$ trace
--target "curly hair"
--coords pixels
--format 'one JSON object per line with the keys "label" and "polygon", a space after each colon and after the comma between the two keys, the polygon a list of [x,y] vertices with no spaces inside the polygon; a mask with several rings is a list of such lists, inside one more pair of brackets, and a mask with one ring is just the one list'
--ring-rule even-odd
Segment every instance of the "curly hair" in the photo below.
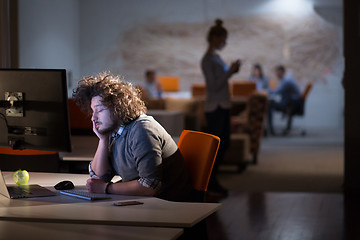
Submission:
{"label": "curly hair", "polygon": [[92,111],[90,106],[91,104],[91,99],[96,96],[101,96],[103,105],[110,109],[115,119],[122,121],[123,124],[127,124],[138,118],[141,114],[146,112],[146,108],[145,103],[141,99],[139,90],[132,86],[132,84],[123,80],[120,76],[113,75],[108,72],[104,72],[91,76],[85,77],[79,81],[77,88],[73,90],[73,99],[81,109],[91,115]]}

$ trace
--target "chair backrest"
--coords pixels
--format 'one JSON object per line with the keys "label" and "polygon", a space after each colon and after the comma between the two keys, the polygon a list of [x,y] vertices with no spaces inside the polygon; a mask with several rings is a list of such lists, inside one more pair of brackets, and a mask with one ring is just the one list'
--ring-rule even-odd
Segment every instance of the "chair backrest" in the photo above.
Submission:
{"label": "chair backrest", "polygon": [[29,149],[23,150],[13,150],[12,148],[8,147],[0,147],[0,154],[13,155],[48,155],[57,154],[57,152],[50,151],[34,150]]}
{"label": "chair backrest", "polygon": [[91,116],[81,111],[80,107],[78,106],[77,105],[73,99],[68,99],[69,110],[70,126],[72,131],[77,130],[86,130],[90,132],[92,132],[92,127]]}
{"label": "chair backrest", "polygon": [[206,88],[205,84],[204,84],[197,83],[192,85],[192,96],[195,97],[202,97],[206,95]]}
{"label": "chair backrest", "polygon": [[254,93],[250,98],[248,102],[248,122],[247,129],[246,129],[250,137],[251,145],[250,152],[253,154],[257,154],[259,150],[264,128],[266,116],[268,102],[268,98],[266,94],[258,93]]}
{"label": "chair backrest", "polygon": [[269,82],[269,87],[271,90],[275,90],[277,86],[277,81],[273,79],[270,79]]}
{"label": "chair backrest", "polygon": [[301,98],[305,100],[307,97],[309,93],[313,86],[312,82],[311,82],[307,84],[303,93],[302,94]]}
{"label": "chair backrest", "polygon": [[206,191],[209,181],[212,170],[218,150],[220,142],[220,138],[216,136],[209,134],[201,132],[186,130],[185,129],[182,133],[178,142],[178,147],[183,157],[187,167],[190,173],[192,182],[193,188],[198,191]]}
{"label": "chair backrest", "polygon": [[179,77],[177,76],[158,76],[157,79],[159,81],[163,91],[168,92],[174,92],[179,91]]}
{"label": "chair backrest", "polygon": [[44,172],[58,172],[60,169],[60,162],[59,153],[50,151],[30,150],[13,150],[7,147],[0,147],[0,170],[14,171],[20,169],[24,169],[29,171]]}
{"label": "chair backrest", "polygon": [[252,95],[256,90],[256,84],[255,82],[247,81],[242,81],[238,82],[233,82],[232,85],[232,95],[235,96],[247,96],[245,97]]}

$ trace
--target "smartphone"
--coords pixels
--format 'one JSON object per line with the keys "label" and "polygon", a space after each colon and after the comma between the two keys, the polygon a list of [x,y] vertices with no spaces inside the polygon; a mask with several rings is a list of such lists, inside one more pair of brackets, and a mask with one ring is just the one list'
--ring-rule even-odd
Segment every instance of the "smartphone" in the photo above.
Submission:
{"label": "smartphone", "polygon": [[143,204],[143,202],[135,201],[122,201],[118,202],[115,202],[114,205],[117,206],[124,206],[135,205],[139,205]]}

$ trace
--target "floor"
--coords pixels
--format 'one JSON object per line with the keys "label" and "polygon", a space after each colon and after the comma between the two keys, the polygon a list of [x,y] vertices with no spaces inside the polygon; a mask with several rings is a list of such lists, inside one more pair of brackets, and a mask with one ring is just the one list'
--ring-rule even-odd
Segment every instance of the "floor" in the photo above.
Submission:
{"label": "floor", "polygon": [[269,137],[263,138],[259,155],[257,165],[249,165],[246,171],[241,174],[237,174],[235,166],[222,166],[223,171],[220,175],[220,179],[224,186],[231,190],[257,192],[271,191],[290,192],[342,192],[344,164],[343,135],[341,131],[332,131],[315,129],[309,130],[307,136],[294,135],[287,137]]}
{"label": "floor", "polygon": [[223,207],[208,219],[208,231],[209,239],[231,239],[298,240],[324,240],[358,239],[358,218],[360,211],[356,199],[360,199],[356,197],[345,197],[342,193],[343,167],[343,134],[341,130],[308,130],[307,136],[293,135],[286,137],[268,137],[263,139],[258,165],[251,165],[241,174],[232,171],[231,166],[225,166],[219,177],[220,182],[229,190],[229,195],[225,199],[208,198],[208,201],[221,202]]}
{"label": "floor", "polygon": [[224,199],[222,207],[217,213],[208,218],[208,229],[209,240],[215,239],[230,240],[234,239],[257,240],[337,240],[344,239],[344,213],[343,206],[344,202],[342,194],[308,193],[261,193],[231,192],[228,198]]}

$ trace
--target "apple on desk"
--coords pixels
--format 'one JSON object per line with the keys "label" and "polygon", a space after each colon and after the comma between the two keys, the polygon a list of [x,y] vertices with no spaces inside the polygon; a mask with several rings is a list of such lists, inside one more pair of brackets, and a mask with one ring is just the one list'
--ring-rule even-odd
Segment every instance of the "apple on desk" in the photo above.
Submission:
{"label": "apple on desk", "polygon": [[29,174],[26,170],[22,170],[21,169],[17,170],[13,175],[13,178],[14,182],[18,185],[23,185],[27,184],[27,183],[29,180]]}

